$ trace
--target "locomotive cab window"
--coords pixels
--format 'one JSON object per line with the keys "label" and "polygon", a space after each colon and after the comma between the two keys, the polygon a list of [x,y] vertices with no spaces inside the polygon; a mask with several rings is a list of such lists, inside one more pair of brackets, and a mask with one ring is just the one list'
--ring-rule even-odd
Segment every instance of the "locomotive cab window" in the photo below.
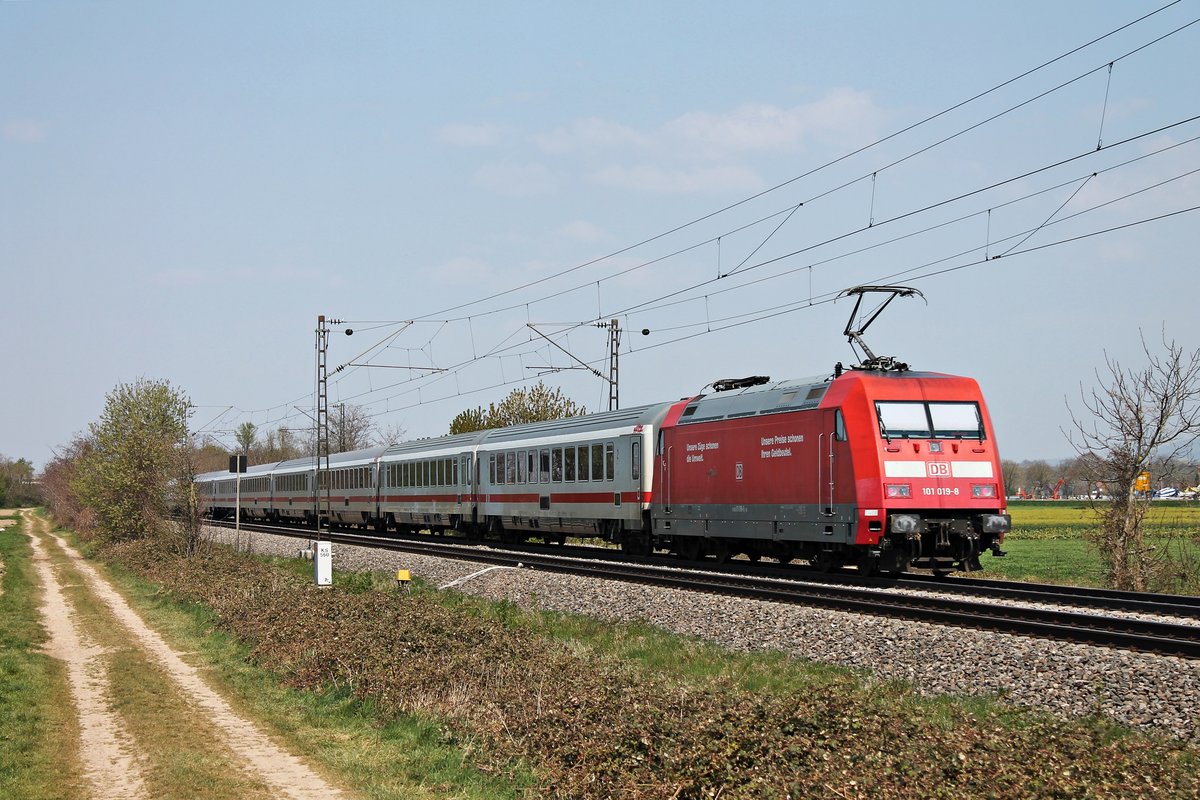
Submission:
{"label": "locomotive cab window", "polygon": [[902,439],[959,438],[983,440],[984,434],[978,404],[974,402],[875,402],[881,434],[885,439]]}
{"label": "locomotive cab window", "polygon": [[974,402],[944,403],[928,403],[933,429],[933,433],[936,438],[944,438],[983,439],[982,421],[978,405]]}

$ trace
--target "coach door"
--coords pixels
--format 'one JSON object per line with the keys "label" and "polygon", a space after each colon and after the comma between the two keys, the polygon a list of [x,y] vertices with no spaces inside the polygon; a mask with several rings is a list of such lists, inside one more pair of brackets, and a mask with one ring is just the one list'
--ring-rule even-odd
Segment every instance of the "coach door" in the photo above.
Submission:
{"label": "coach door", "polygon": [[665,445],[665,430],[659,429],[656,449],[660,465],[660,473],[663,511],[666,515],[672,513],[671,496],[671,457],[673,448]]}
{"label": "coach door", "polygon": [[816,470],[817,476],[817,495],[821,515],[825,517],[835,517],[839,491],[846,491],[842,484],[852,484],[853,478],[851,474],[845,421],[841,409],[822,410],[821,432],[818,437],[817,460]]}

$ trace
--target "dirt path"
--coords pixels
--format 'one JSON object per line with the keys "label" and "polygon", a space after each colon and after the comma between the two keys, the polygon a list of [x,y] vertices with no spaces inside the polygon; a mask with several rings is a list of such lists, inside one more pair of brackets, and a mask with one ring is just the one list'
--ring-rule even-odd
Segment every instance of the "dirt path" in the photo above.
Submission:
{"label": "dirt path", "polygon": [[146,796],[140,768],[134,757],[134,745],[119,716],[111,710],[108,675],[101,661],[104,651],[89,639],[77,625],[44,543],[46,522],[25,511],[25,518],[30,529],[34,563],[44,590],[42,611],[49,637],[47,653],[65,663],[71,697],[77,712],[82,742],[80,749],[85,779],[93,786],[96,798],[140,798]]}
{"label": "dirt path", "polygon": [[245,770],[272,788],[272,795],[300,800],[344,797],[294,755],[272,742],[253,722],[237,714],[230,705],[207,684],[197,669],[184,661],[66,541],[49,532],[46,521],[26,512],[46,599],[43,612],[51,638],[50,653],[67,662],[73,698],[80,716],[87,775],[98,798],[143,798],[136,745],[123,730],[120,720],[105,701],[106,676],[100,650],[87,643],[72,618],[73,609],[66,600],[47,551],[54,547],[64,553],[89,590],[149,657],[167,671],[178,690],[219,735],[227,749],[232,768]]}

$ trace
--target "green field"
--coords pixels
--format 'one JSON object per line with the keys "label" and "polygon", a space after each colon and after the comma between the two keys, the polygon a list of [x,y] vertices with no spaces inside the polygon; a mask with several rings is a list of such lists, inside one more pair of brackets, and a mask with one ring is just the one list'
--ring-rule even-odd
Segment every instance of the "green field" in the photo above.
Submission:
{"label": "green field", "polygon": [[[1103,587],[1107,584],[1103,562],[1087,541],[1087,534],[1098,527],[1098,512],[1089,503],[1073,501],[1018,501],[1009,504],[1013,527],[1003,546],[1008,554],[1004,559],[985,555],[982,559],[984,570],[979,576]],[[1147,517],[1147,539],[1156,548],[1157,557],[1170,556],[1187,564],[1200,563],[1200,503],[1163,501],[1153,503]],[[1190,582],[1185,575],[1159,590],[1196,593],[1196,577],[1193,573]]]}

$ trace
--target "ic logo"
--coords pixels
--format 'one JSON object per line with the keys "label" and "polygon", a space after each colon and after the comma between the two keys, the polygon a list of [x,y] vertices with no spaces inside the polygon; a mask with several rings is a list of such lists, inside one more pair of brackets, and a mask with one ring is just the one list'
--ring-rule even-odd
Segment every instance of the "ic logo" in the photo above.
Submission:
{"label": "ic logo", "polygon": [[950,464],[946,462],[927,462],[927,468],[929,477],[950,477],[951,473]]}

